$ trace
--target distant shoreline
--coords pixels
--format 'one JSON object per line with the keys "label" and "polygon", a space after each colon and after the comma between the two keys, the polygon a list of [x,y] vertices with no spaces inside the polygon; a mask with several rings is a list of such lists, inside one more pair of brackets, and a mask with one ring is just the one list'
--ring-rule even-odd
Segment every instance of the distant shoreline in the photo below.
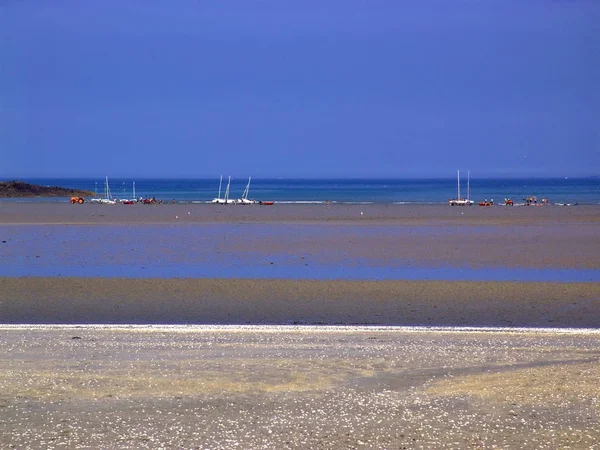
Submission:
{"label": "distant shoreline", "polygon": [[84,190],[60,187],[61,186],[45,186],[23,182],[24,181],[14,180],[12,181],[0,181],[0,199],[23,198],[68,198],[72,196],[87,197],[94,195],[93,192]]}

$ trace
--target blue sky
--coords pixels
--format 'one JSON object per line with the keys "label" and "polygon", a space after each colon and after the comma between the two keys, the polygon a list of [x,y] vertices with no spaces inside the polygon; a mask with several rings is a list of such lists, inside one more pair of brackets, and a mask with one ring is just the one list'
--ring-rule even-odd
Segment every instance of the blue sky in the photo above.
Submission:
{"label": "blue sky", "polygon": [[139,177],[213,177],[223,173],[259,177],[453,177],[459,167],[477,176],[581,176],[600,175],[600,2],[579,0],[513,1],[508,0],[320,1],[126,1],[104,0],[100,2],[3,0],[0,11],[0,178],[43,176],[62,177],[134,176]]}

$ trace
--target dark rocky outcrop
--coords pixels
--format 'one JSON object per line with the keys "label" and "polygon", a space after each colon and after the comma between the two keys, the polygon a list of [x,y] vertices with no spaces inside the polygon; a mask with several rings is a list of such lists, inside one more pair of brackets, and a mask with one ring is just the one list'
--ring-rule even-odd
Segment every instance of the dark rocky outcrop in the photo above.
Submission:
{"label": "dark rocky outcrop", "polygon": [[55,186],[41,186],[27,183],[15,180],[15,181],[0,182],[0,198],[34,197],[68,197],[75,196],[86,197],[95,195],[93,192],[89,191],[66,188]]}

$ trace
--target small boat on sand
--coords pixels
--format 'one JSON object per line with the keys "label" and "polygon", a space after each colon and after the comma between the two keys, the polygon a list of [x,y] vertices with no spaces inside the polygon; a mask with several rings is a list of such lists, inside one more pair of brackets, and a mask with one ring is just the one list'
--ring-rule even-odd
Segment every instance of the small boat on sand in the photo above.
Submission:
{"label": "small boat on sand", "polygon": [[108,177],[106,177],[105,180],[105,194],[104,198],[93,198],[89,201],[93,203],[110,204],[116,204],[116,200],[113,199],[110,190],[108,181]]}
{"label": "small boat on sand", "polygon": [[460,172],[458,169],[458,179],[457,183],[458,191],[458,195],[456,199],[449,200],[449,206],[470,206],[475,203],[470,199],[470,180],[469,171],[468,174],[467,195],[466,199],[462,198],[460,190]]}
{"label": "small boat on sand", "polygon": [[274,203],[274,201],[258,201],[259,205],[273,205]]}
{"label": "small boat on sand", "polygon": [[228,182],[225,192],[224,197],[225,198],[221,198],[221,193],[222,175],[219,187],[219,194],[218,198],[213,199],[211,203],[220,204],[234,204],[237,202],[233,199],[230,199],[229,197],[231,178],[229,175]]}
{"label": "small boat on sand", "polygon": [[250,183],[251,181],[251,177],[249,177],[249,180],[247,185],[244,191],[243,192],[242,197],[235,202],[238,204],[247,205],[256,203],[256,201],[248,199]]}

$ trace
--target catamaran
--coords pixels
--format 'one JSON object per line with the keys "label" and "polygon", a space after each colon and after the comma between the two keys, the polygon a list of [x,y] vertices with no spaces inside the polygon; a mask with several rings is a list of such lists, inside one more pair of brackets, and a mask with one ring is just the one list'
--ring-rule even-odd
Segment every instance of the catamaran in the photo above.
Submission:
{"label": "catamaran", "polygon": [[233,199],[230,199],[229,196],[230,188],[231,176],[228,177],[228,182],[227,186],[225,190],[224,198],[221,198],[221,183],[220,181],[219,193],[219,197],[215,199],[213,199],[212,203],[221,204],[234,204],[237,202]]}
{"label": "catamaran", "polygon": [[89,201],[96,203],[109,204],[115,204],[116,202],[112,197],[109,186],[108,181],[108,177],[106,177],[105,180],[105,193],[104,198],[94,198]]}
{"label": "catamaran", "polygon": [[252,204],[256,203],[256,201],[248,199],[250,183],[251,181],[251,177],[249,177],[249,180],[243,193],[241,198],[237,200],[237,204],[244,204],[242,205]]}
{"label": "catamaran", "polygon": [[460,188],[460,172],[458,169],[457,191],[458,197],[454,199],[449,200],[449,205],[454,206],[470,206],[475,203],[470,199],[470,174],[468,171],[467,192],[467,199],[462,198]]}

